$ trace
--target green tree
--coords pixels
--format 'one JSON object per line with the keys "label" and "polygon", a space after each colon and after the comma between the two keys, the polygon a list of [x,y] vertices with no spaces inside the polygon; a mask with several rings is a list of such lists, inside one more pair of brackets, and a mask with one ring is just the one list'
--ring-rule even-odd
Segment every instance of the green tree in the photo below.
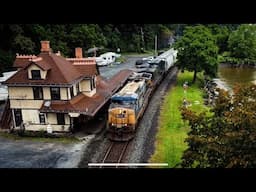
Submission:
{"label": "green tree", "polygon": [[224,51],[228,51],[228,42],[229,34],[231,33],[231,29],[226,26],[228,25],[214,24],[209,24],[211,25],[207,25],[207,26],[211,31],[214,36],[215,36],[217,44],[219,49],[219,53],[223,53]]}
{"label": "green tree", "polygon": [[103,48],[106,44],[107,43],[105,38],[99,26],[95,24],[87,24],[89,25],[82,24],[78,24],[74,26],[69,37],[71,48],[74,48],[79,46],[87,49],[92,47],[94,46],[98,46],[100,47],[103,46]]}
{"label": "green tree", "polygon": [[184,153],[182,159],[182,167],[217,168],[248,167],[249,168],[256,167],[256,115],[255,111],[256,105],[256,85],[248,85],[246,86],[238,85],[234,89],[234,93],[231,97],[226,91],[221,90],[218,98],[216,101],[216,105],[212,110],[212,115],[206,115],[206,113],[197,114],[188,109],[184,108],[182,110],[182,116],[184,120],[188,120],[191,129],[186,140],[189,147]]}
{"label": "green tree", "polygon": [[197,76],[197,72],[204,71],[208,75],[215,76],[217,72],[218,62],[217,58],[218,52],[218,48],[216,44],[216,40],[209,29],[207,27],[200,25],[190,27],[186,27],[183,36],[173,45],[178,51],[178,56],[177,56],[179,68],[186,69],[190,71],[194,71],[193,84],[196,80]]}
{"label": "green tree", "polygon": [[245,24],[238,26],[238,29],[231,33],[228,40],[228,46],[232,56],[236,58],[247,59],[256,59],[256,25]]}
{"label": "green tree", "polygon": [[34,54],[35,44],[29,37],[26,37],[20,34],[18,35],[14,38],[13,45],[11,45],[15,48],[13,48],[16,52],[26,54]]}

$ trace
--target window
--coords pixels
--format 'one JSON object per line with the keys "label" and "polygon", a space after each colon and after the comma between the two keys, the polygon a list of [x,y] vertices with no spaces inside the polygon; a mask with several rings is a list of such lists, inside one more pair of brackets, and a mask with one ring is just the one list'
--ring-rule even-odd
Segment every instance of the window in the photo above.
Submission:
{"label": "window", "polygon": [[79,82],[78,84],[77,82],[76,87],[77,94],[80,93],[79,86]]}
{"label": "window", "polygon": [[90,83],[91,89],[92,90],[96,87],[95,84],[95,78],[94,77],[90,79]]}
{"label": "window", "polygon": [[60,88],[58,87],[51,87],[50,89],[51,95],[51,99],[54,100],[60,100]]}
{"label": "window", "polygon": [[42,100],[43,98],[43,91],[42,87],[33,87],[33,91],[34,99],[37,100]]}
{"label": "window", "polygon": [[73,86],[71,87],[70,88],[70,93],[72,99],[74,96]]}
{"label": "window", "polygon": [[14,109],[15,122],[16,126],[20,126],[22,121],[22,116],[21,109]]}
{"label": "window", "polygon": [[62,113],[58,113],[56,114],[57,116],[57,124],[60,125],[65,125],[65,121],[64,114]]}
{"label": "window", "polygon": [[93,84],[93,88],[96,88],[95,82],[95,78],[94,77],[92,82]]}
{"label": "window", "polygon": [[31,70],[32,79],[38,80],[42,78],[41,77],[40,70]]}
{"label": "window", "polygon": [[45,114],[41,113],[40,112],[39,117],[40,124],[45,124]]}

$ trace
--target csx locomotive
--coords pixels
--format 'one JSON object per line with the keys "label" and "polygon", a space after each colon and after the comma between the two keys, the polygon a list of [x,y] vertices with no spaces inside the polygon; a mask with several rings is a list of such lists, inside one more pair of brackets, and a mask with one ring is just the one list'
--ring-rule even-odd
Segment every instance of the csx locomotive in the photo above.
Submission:
{"label": "csx locomotive", "polygon": [[177,51],[173,49],[170,49],[157,57],[150,62],[147,68],[134,73],[130,78],[126,85],[118,92],[112,96],[110,105],[108,111],[107,133],[107,137],[111,140],[118,141],[127,141],[131,139],[135,136],[136,130],[139,120],[142,116],[148,104],[151,95],[155,89],[160,83],[170,69],[176,61]]}

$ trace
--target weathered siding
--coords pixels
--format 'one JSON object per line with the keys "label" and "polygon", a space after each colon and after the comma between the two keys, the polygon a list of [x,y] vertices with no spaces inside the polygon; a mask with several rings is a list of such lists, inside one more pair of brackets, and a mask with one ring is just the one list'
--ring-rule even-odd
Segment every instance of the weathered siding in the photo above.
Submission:
{"label": "weathered siding", "polygon": [[[51,124],[57,124],[57,117],[55,113],[47,113],[47,120],[49,121],[45,121]],[[68,115],[69,114],[65,114],[65,123],[66,125],[70,125],[70,119]]]}
{"label": "weathered siding", "polygon": [[32,87],[8,87],[8,92],[10,99],[34,99],[33,92],[33,91]]}
{"label": "weathered siding", "polygon": [[67,89],[69,88],[60,88],[60,92],[61,100],[68,100],[69,99],[67,95]]}
{"label": "weathered siding", "polygon": [[[27,125],[29,126],[25,126],[25,130],[30,131],[47,131],[47,125]],[[67,132],[69,131],[69,127],[71,126],[67,125],[63,125],[65,126],[59,125],[51,125],[53,131],[56,132]]]}
{"label": "weathered siding", "polygon": [[65,125],[57,125],[57,117],[55,113],[48,113],[46,116],[46,124],[40,124],[39,115],[39,111],[37,110],[22,110],[22,116],[25,127],[25,130],[32,131],[47,131],[47,127],[48,123],[50,123],[52,128],[52,130],[57,132],[59,131],[63,131],[68,132],[70,127],[70,120],[68,114],[65,114]]}
{"label": "weathered siding", "polygon": [[51,98],[50,92],[50,88],[48,87],[43,87],[43,96],[44,100],[50,100]]}
{"label": "weathered siding", "polygon": [[39,118],[39,111],[37,110],[24,110],[23,108],[22,112],[22,116],[24,124],[25,123],[38,124],[40,123]]}
{"label": "weathered siding", "polygon": [[43,100],[10,100],[10,108],[14,108],[29,109],[40,109],[43,103]]}
{"label": "weathered siding", "polygon": [[89,80],[85,79],[87,80],[82,80],[80,83],[80,88],[82,92],[86,91],[88,91],[86,92],[91,91],[90,84],[90,80]]}
{"label": "weathered siding", "polygon": [[80,88],[81,92],[87,96],[91,97],[92,96],[96,93],[96,88],[95,88],[92,90],[91,91],[90,80],[82,80],[80,83]]}

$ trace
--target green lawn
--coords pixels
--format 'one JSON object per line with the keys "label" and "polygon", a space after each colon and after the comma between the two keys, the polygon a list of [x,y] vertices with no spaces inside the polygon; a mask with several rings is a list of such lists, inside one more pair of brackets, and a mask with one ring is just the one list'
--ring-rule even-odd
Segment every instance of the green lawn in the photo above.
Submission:
{"label": "green lawn", "polygon": [[[203,100],[202,96],[203,94],[202,90],[200,90],[198,82],[193,85],[191,85],[193,73],[185,71],[185,73],[179,73],[176,86],[172,88],[166,96],[163,104],[161,108],[160,116],[158,122],[158,132],[156,137],[155,148],[155,152],[152,156],[150,160],[151,163],[168,163],[169,167],[174,167],[181,162],[182,152],[187,148],[187,144],[184,141],[187,136],[189,130],[189,126],[181,120],[181,114],[179,108],[182,104],[183,98],[186,98],[192,105],[189,107],[194,111],[200,112],[207,108],[203,104]],[[188,81],[190,86],[185,94],[182,86],[185,81]],[[196,104],[195,101],[199,101],[199,104]]]}

